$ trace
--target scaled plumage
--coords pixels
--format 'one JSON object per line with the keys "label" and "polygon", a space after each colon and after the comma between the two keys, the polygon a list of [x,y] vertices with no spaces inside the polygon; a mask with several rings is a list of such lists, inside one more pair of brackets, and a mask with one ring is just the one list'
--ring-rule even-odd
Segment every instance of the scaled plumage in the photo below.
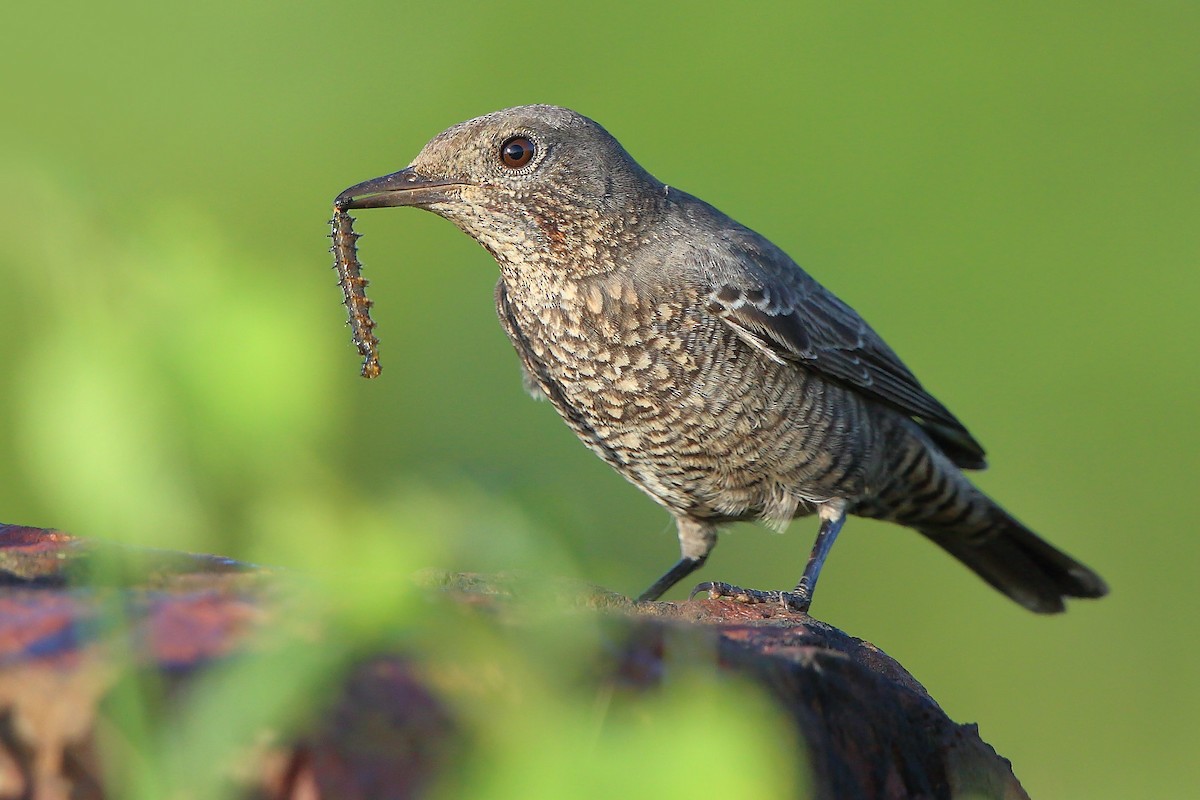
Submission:
{"label": "scaled plumage", "polygon": [[1061,611],[1066,597],[1100,597],[1108,590],[1099,576],[1038,538],[972,485],[961,470],[984,467],[984,451],[959,420],[931,395],[871,327],[772,243],[693,196],[661,183],[637,164],[602,126],[574,112],[551,106],[523,106],[462,122],[432,139],[406,170],[351,187],[338,198],[339,209],[415,205],[447,218],[482,244],[501,266],[496,310],[528,377],[586,445],[672,513],[677,521],[682,558],[640,598],[652,600],[706,561],[721,523],[757,518],[780,527],[795,517],[817,514],[822,530],[804,577],[793,592],[759,592],[718,584],[705,587],[754,599],[777,598],[806,609],[824,558],[847,513],[894,521],[919,530],[1017,602],[1037,612]]}

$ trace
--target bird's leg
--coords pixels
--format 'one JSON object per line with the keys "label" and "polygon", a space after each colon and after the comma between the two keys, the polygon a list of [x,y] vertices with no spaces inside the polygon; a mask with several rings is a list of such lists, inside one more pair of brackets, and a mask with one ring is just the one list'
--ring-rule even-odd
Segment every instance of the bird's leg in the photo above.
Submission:
{"label": "bird's leg", "polygon": [[709,598],[730,597],[740,602],[753,603],[778,602],[791,609],[807,613],[811,604],[819,574],[845,520],[845,504],[842,500],[823,504],[818,511],[821,521],[818,533],[803,574],[793,591],[766,591],[742,588],[721,582],[707,582],[697,585],[690,596],[694,597],[701,592],[708,592]]}
{"label": "bird's leg", "polygon": [[844,502],[823,505],[820,510],[821,524],[804,572],[793,593],[807,598],[804,608],[806,611],[811,601],[820,572],[831,549],[846,519],[845,506]]}
{"label": "bird's leg", "polygon": [[716,543],[716,527],[710,524],[684,517],[676,518],[681,555],[680,559],[649,588],[637,598],[638,602],[643,602],[656,600],[669,589],[703,565]]}
{"label": "bird's leg", "polygon": [[676,563],[649,588],[637,598],[637,602],[643,602],[657,600],[663,594],[677,583],[701,567],[705,561],[705,557],[693,558],[683,556]]}

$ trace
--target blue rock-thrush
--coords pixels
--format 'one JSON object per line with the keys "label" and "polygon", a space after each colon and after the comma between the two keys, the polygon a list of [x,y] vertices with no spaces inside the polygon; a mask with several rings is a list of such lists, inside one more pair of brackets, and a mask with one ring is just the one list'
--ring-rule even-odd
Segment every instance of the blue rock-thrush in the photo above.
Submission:
{"label": "blue rock-thrush", "polygon": [[793,591],[759,591],[716,582],[696,588],[751,601],[777,601],[807,611],[824,560],[848,513],[914,527],[1016,602],[1036,612],[1061,612],[1066,597],[1101,597],[1108,591],[1101,577],[1035,535],[972,484],[962,470],[984,468],[984,451],[959,420],[932,396],[871,327],[771,242],[697,198],[653,178],[599,124],[568,109],[537,104],[500,111],[457,124],[430,140],[407,169],[350,187],[336,199],[338,210],[416,205],[452,221],[489,251],[501,267],[495,298],[499,319],[519,355],[531,392],[545,396],[585,445],[674,515],[682,557],[638,599],[653,600],[706,562],[723,523],[756,519],[781,528],[794,518],[816,514],[821,526],[804,574]]}

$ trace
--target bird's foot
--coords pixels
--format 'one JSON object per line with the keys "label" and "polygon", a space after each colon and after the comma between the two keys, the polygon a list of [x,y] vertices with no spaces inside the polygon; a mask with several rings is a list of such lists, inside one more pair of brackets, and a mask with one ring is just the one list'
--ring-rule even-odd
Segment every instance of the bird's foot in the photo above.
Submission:
{"label": "bird's foot", "polygon": [[692,599],[706,591],[710,599],[729,598],[741,603],[754,604],[777,603],[790,610],[806,613],[811,605],[811,593],[806,591],[801,587],[794,591],[768,591],[744,588],[721,582],[704,582],[696,585],[688,599]]}

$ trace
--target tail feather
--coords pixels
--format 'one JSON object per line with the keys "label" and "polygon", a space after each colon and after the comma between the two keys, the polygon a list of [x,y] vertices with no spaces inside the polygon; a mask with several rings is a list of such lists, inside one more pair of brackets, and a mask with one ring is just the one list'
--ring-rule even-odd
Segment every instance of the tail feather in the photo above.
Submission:
{"label": "tail feather", "polygon": [[1109,593],[1105,581],[1095,572],[1054,547],[997,507],[993,507],[992,524],[982,530],[966,533],[933,525],[916,525],[919,531],[969,567],[988,583],[1024,607],[1039,613],[1056,613],[1065,610],[1065,598],[1099,598]]}
{"label": "tail feather", "polygon": [[1064,611],[1066,598],[1098,598],[1107,594],[1108,587],[1099,575],[1037,536],[971,483],[958,467],[966,459],[956,459],[925,432],[909,422],[892,430],[887,446],[888,458],[875,492],[855,505],[852,513],[896,522],[916,529],[977,573],[986,582],[1021,605],[1040,614]]}

